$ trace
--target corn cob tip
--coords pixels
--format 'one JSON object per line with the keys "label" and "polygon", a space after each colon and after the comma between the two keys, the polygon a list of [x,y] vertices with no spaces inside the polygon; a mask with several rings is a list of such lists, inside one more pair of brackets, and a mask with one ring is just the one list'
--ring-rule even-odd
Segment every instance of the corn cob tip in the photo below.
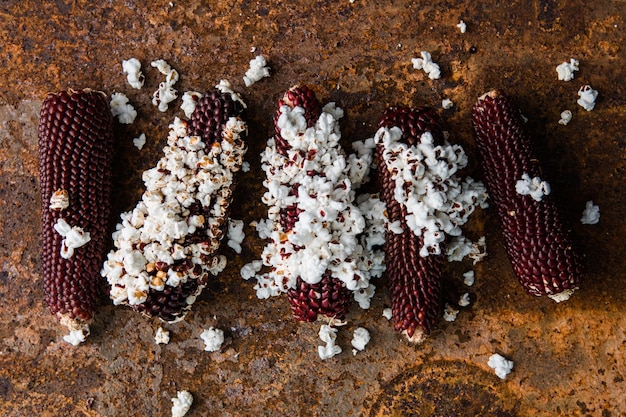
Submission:
{"label": "corn cob tip", "polygon": [[58,313],[57,316],[61,325],[65,326],[69,330],[69,334],[63,337],[63,340],[75,346],[85,341],[87,337],[90,333],[90,327],[89,327],[91,320],[86,321],[79,318],[73,318],[68,314],[64,314]]}
{"label": "corn cob tip", "polygon": [[406,338],[407,342],[412,343],[410,344],[418,345],[425,341],[428,337],[428,333],[423,330],[418,328],[418,330],[417,328],[411,336],[408,330],[403,330],[402,335]]}
{"label": "corn cob tip", "polygon": [[478,102],[484,101],[487,98],[495,99],[496,98],[503,94],[501,90],[497,89],[493,89],[485,93],[478,98]]}
{"label": "corn cob tip", "polygon": [[579,287],[574,287],[576,288],[567,289],[559,293],[553,294],[549,294],[548,297],[553,300],[557,303],[560,303],[569,300],[569,299],[578,288]]}

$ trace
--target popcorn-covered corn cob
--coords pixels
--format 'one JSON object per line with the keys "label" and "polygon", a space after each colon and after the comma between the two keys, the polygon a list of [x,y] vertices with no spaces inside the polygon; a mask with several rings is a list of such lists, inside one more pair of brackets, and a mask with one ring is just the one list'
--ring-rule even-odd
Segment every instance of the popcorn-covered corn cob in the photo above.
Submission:
{"label": "popcorn-covered corn cob", "polygon": [[473,123],[477,144],[482,157],[482,164],[487,186],[497,209],[508,255],[516,275],[526,291],[535,296],[546,295],[558,302],[566,300],[580,284],[583,274],[582,259],[572,239],[570,230],[552,198],[549,185],[543,178],[544,173],[535,153],[531,139],[524,128],[521,114],[509,97],[500,91],[494,90],[480,97],[472,110]]}
{"label": "popcorn-covered corn cob", "polygon": [[424,107],[413,109],[401,107],[388,109],[381,119],[375,139],[382,198],[386,202],[388,219],[384,248],[394,327],[413,342],[420,342],[430,333],[441,310],[441,275],[446,260],[443,248],[447,235],[461,237],[461,227],[477,206],[484,206],[486,195],[483,185],[468,178],[462,182],[454,174],[468,163],[461,146],[447,144],[433,110]]}
{"label": "popcorn-covered corn cob", "polygon": [[48,95],[42,105],[38,130],[39,142],[39,163],[42,204],[42,270],[44,282],[45,299],[52,313],[57,315],[71,330],[69,341],[79,343],[89,331],[88,324],[93,317],[99,294],[99,270],[106,253],[107,230],[110,208],[112,150],[113,146],[112,127],[113,119],[105,93],[88,90],[63,92]]}
{"label": "popcorn-covered corn cob", "polygon": [[111,287],[110,295],[115,304],[128,304],[136,310],[169,322],[182,320],[206,284],[210,273],[215,275],[225,268],[226,258],[216,253],[225,232],[236,172],[240,170],[246,149],[244,140],[247,133],[246,123],[240,118],[244,105],[239,96],[230,89],[227,83],[223,82],[199,99],[189,123],[176,118],[170,129],[168,144],[164,149],[164,155],[154,168],[143,173],[146,190],[134,210],[121,215],[122,220],[113,236],[116,249],[110,253],[101,273],[108,281]]}
{"label": "popcorn-covered corn cob", "polygon": [[[314,321],[320,316],[344,320],[352,301],[351,293],[342,281],[325,271],[318,283],[305,282],[301,276],[297,277],[295,286],[291,287],[287,292],[293,315],[296,320],[309,322]],[[322,106],[312,90],[305,86],[296,86],[286,92],[282,100],[279,100],[277,113],[274,120],[276,132],[274,138],[278,153],[285,157],[289,157],[289,151],[292,147],[288,140],[281,135],[281,127],[279,120],[286,106],[292,109],[299,107],[305,110],[303,114],[307,129],[313,127],[319,118],[322,111]],[[280,221],[283,231],[287,233],[292,231],[303,210],[298,208],[298,202],[294,203],[280,210]],[[294,183],[288,195],[297,197],[300,184]],[[308,172],[307,175],[312,176],[319,175],[319,172]]]}
{"label": "popcorn-covered corn cob", "polygon": [[269,206],[268,220],[263,222],[264,235],[272,239],[263,252],[263,264],[271,268],[269,273],[257,276],[257,294],[261,299],[287,291],[294,317],[300,321],[312,321],[320,316],[340,320],[344,319],[352,301],[353,294],[368,289],[373,291],[369,284],[370,272],[363,265],[365,261],[364,250],[358,239],[365,226],[365,221],[358,208],[353,204],[354,196],[352,185],[358,175],[352,172],[345,155],[339,144],[340,135],[338,121],[344,113],[332,103],[322,107],[312,91],[305,86],[298,86],[287,91],[282,99],[275,119],[276,135],[268,140],[268,145],[262,155],[263,168],[267,177],[264,184],[268,190],[262,199]]}

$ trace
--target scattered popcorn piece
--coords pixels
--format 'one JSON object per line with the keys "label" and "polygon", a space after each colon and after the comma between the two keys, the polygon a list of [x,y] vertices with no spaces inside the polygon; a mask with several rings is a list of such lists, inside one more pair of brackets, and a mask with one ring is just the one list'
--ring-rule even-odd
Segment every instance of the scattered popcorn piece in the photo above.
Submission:
{"label": "scattered popcorn piece", "polygon": [[392,318],[392,309],[390,308],[385,308],[383,311],[382,315],[388,320],[391,320]]}
{"label": "scattered popcorn piece", "polygon": [[63,189],[59,189],[54,192],[51,197],[49,207],[52,210],[63,210],[69,207],[69,193]]}
{"label": "scattered popcorn piece", "polygon": [[484,235],[476,242],[472,243],[472,247],[468,257],[473,260],[473,264],[475,265],[479,262],[483,260],[487,255],[486,246],[486,239]]}
{"label": "scattered popcorn piece", "polygon": [[259,55],[250,61],[250,66],[243,77],[246,87],[249,87],[258,81],[265,77],[270,77],[270,69],[267,65],[266,59],[263,55]]}
{"label": "scattered popcorn piece", "polygon": [[363,351],[370,340],[370,334],[368,330],[362,327],[359,327],[354,330],[353,337],[351,341],[351,345],[353,346],[353,356],[359,351]]}
{"label": "scattered popcorn piece", "polygon": [[82,247],[91,240],[89,233],[84,231],[83,229],[77,226],[71,227],[63,218],[59,218],[53,228],[64,238],[61,243],[61,256],[65,259],[69,259],[73,254],[75,249]]}
{"label": "scattered popcorn piece", "polygon": [[164,112],[168,110],[168,104],[177,98],[177,91],[172,87],[179,80],[179,75],[177,71],[170,66],[167,62],[161,59],[151,62],[151,66],[157,68],[161,74],[166,75],[166,80],[160,83],[159,87],[153,94],[152,104],[158,107],[159,111]]}
{"label": "scattered popcorn piece", "polygon": [[412,61],[414,69],[422,70],[428,75],[431,80],[438,79],[441,77],[440,68],[437,64],[432,61],[431,54],[426,51],[422,51],[421,54],[422,58],[413,58]]}
{"label": "scattered popcorn piece", "polygon": [[263,260],[256,260],[246,264],[241,268],[240,273],[243,279],[247,280],[255,277],[258,272],[262,269],[263,264]]}
{"label": "scattered popcorn piece", "polygon": [[449,109],[453,107],[454,105],[454,103],[449,99],[443,99],[442,102],[442,108],[445,109]]}
{"label": "scattered popcorn piece", "polygon": [[241,171],[244,172],[249,172],[250,170],[250,163],[248,161],[244,161],[242,164]]}
{"label": "scattered popcorn piece", "polygon": [[472,252],[472,242],[463,236],[451,236],[446,243],[446,255],[449,262],[461,261]]}
{"label": "scattered popcorn piece", "polygon": [[255,46],[253,46],[250,48],[250,52],[252,53],[255,53],[257,49]]}
{"label": "scattered popcorn piece", "polygon": [[244,224],[242,220],[237,220],[229,219],[228,223],[227,238],[228,238],[227,245],[234,250],[237,254],[241,253],[242,249],[241,245],[245,237],[245,234],[243,230]]}
{"label": "scattered popcorn piece", "polygon": [[335,344],[337,329],[330,326],[326,324],[322,324],[319,332],[319,336],[322,341],[326,343],[326,346],[318,346],[318,354],[322,360],[329,359],[342,352],[341,347]]}
{"label": "scattered popcorn piece", "polygon": [[462,307],[465,307],[469,305],[471,301],[470,300],[470,294],[468,293],[466,293],[462,295],[459,300],[458,305]]}
{"label": "scattered popcorn piece", "polygon": [[185,114],[186,118],[191,118],[192,114],[196,107],[197,101],[203,96],[201,93],[193,91],[188,91],[183,94],[181,108]]}
{"label": "scattered popcorn piece", "polygon": [[445,321],[451,322],[455,321],[459,312],[459,310],[454,309],[454,308],[447,303],[446,302],[444,310],[443,317]]}
{"label": "scattered popcorn piece", "polygon": [[581,222],[583,224],[597,224],[600,219],[600,211],[598,205],[594,205],[593,201],[588,201],[582,215]]}
{"label": "scattered popcorn piece", "polygon": [[570,59],[570,62],[564,62],[556,67],[556,71],[558,75],[558,79],[564,81],[571,81],[574,77],[574,71],[579,71],[579,61],[575,59]]}
{"label": "scattered popcorn piece", "polygon": [[502,379],[505,379],[508,374],[512,371],[514,365],[513,361],[509,360],[498,354],[494,354],[490,356],[488,362],[488,366],[493,369],[494,369],[497,376]]}
{"label": "scattered popcorn piece", "polygon": [[204,341],[205,345],[204,350],[211,352],[219,351],[224,341],[224,334],[222,330],[211,327],[205,330],[200,334],[200,338]]}
{"label": "scattered popcorn piece", "polygon": [[474,284],[475,280],[475,273],[472,269],[471,271],[468,271],[463,274],[464,280],[464,284],[468,286],[472,286]]}
{"label": "scattered popcorn piece", "polygon": [[141,64],[139,60],[135,58],[131,58],[128,60],[122,60],[122,66],[123,72],[127,74],[127,80],[131,87],[137,89],[141,89],[144,84],[145,78],[141,71]]}
{"label": "scattered popcorn piece", "polygon": [[461,33],[466,33],[467,27],[466,23],[462,20],[460,20],[460,22],[456,25],[459,29]]}
{"label": "scattered popcorn piece", "polygon": [[523,195],[529,195],[536,201],[541,201],[544,195],[550,195],[551,189],[549,183],[545,181],[543,181],[538,177],[534,177],[531,179],[529,175],[526,173],[522,175],[522,179],[518,180],[515,187],[518,194]]}
{"label": "scattered popcorn piece", "polygon": [[122,93],[112,93],[110,104],[112,115],[117,118],[120,123],[125,124],[129,124],[133,123],[137,115],[137,112],[131,104],[129,104],[129,100],[127,96]]}
{"label": "scattered popcorn piece", "polygon": [[595,101],[598,95],[598,91],[593,89],[590,85],[585,85],[580,88],[578,92],[579,98],[576,102],[587,111],[591,111],[595,106]]}
{"label": "scattered popcorn piece", "polygon": [[562,125],[566,125],[571,121],[572,117],[572,112],[569,110],[564,110],[560,115],[560,120],[557,122]]}
{"label": "scattered popcorn piece", "polygon": [[139,137],[133,139],[133,145],[139,150],[141,150],[142,149],[146,142],[146,137],[144,133],[141,133]]}
{"label": "scattered popcorn piece", "polygon": [[166,330],[161,327],[160,327],[156,330],[155,339],[155,343],[158,344],[168,344],[170,340],[170,338],[169,331]]}
{"label": "scattered popcorn piece", "polygon": [[173,405],[171,410],[172,414],[172,417],[182,417],[186,415],[190,408],[193,402],[193,398],[192,394],[185,390],[177,392],[177,398],[173,398],[172,401]]}

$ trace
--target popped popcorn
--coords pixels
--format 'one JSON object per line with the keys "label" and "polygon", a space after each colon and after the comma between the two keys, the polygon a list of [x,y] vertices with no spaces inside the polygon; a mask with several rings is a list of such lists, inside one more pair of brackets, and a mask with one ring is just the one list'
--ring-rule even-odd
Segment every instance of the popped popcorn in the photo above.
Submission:
{"label": "popped popcorn", "polygon": [[421,58],[413,58],[412,63],[414,68],[423,70],[428,76],[432,80],[441,78],[441,74],[439,65],[433,62],[432,58],[430,53],[426,51],[421,51]]}

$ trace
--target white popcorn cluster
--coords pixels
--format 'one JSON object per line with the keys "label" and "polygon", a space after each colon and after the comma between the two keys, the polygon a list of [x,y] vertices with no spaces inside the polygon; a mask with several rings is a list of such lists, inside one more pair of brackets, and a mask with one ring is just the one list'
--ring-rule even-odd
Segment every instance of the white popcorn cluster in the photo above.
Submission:
{"label": "white popcorn cluster", "polygon": [[399,127],[379,129],[375,136],[375,142],[384,145],[383,159],[386,166],[378,168],[390,170],[395,181],[394,198],[407,209],[406,223],[416,236],[422,236],[424,243],[418,254],[423,257],[441,253],[440,245],[448,235],[454,237],[462,236],[461,226],[467,222],[470,216],[477,207],[487,208],[487,193],[483,184],[468,177],[462,181],[454,174],[467,165],[467,157],[460,145],[451,145],[446,142],[442,145],[435,145],[432,134],[428,131],[422,135],[418,144],[410,146],[401,142],[402,132]]}
{"label": "white popcorn cluster", "polygon": [[597,224],[600,219],[600,211],[599,206],[594,204],[593,201],[588,201],[582,215],[581,220],[581,224]]}
{"label": "white popcorn cluster", "polygon": [[173,404],[171,409],[172,417],[184,417],[189,410],[193,402],[193,398],[192,394],[185,390],[177,392],[177,397],[172,399]]}
{"label": "white popcorn cluster", "polygon": [[[120,223],[113,234],[115,249],[110,252],[101,272],[111,287],[110,296],[115,304],[137,305],[144,302],[150,289],[161,291],[167,286],[176,287],[190,280],[206,279],[208,273],[215,275],[225,269],[226,257],[215,255],[224,231],[222,225],[226,218],[226,210],[231,198],[233,177],[240,168],[246,148],[241,135],[247,129],[244,121],[234,117],[229,119],[223,130],[221,141],[213,143],[208,149],[200,137],[187,135],[187,123],[177,118],[171,125],[167,145],[164,149],[164,154],[155,167],[144,172],[143,179],[146,189],[141,200],[133,210],[122,214]],[[195,214],[190,210],[193,206],[200,207],[211,215]],[[187,298],[187,310],[194,303],[195,295]],[[195,234],[203,238],[198,242],[188,238]],[[174,268],[183,264],[191,267],[185,268]],[[200,284],[196,295],[203,289]]]}
{"label": "white popcorn cluster", "polygon": [[[247,278],[256,277],[255,289],[259,298],[266,298],[280,294],[295,286],[298,277],[308,284],[318,284],[327,270],[332,277],[342,281],[363,307],[367,306],[375,288],[370,284],[370,278],[381,275],[384,268],[380,265],[382,258],[379,252],[369,251],[382,239],[382,235],[361,241],[358,236],[366,230],[366,220],[357,206],[353,202],[355,198],[354,184],[361,184],[368,175],[372,157],[366,150],[374,147],[373,143],[361,144],[365,152],[361,157],[353,156],[346,158],[339,144],[340,134],[338,122],[344,112],[331,103],[324,107],[323,111],[315,125],[308,129],[303,107],[282,106],[277,122],[282,138],[291,146],[286,155],[281,155],[277,150],[274,138],[270,138],[262,157],[262,168],[266,174],[264,185],[268,190],[261,200],[269,206],[268,219],[257,222],[256,227],[260,237],[272,239],[264,249],[262,255],[262,264],[272,269],[267,273],[257,274],[259,264],[243,266],[242,277]],[[300,212],[292,230],[283,230],[280,219],[281,211],[291,209]],[[376,205],[375,201],[363,201],[363,205]]]}
{"label": "white popcorn cluster", "polygon": [[211,328],[205,330],[200,334],[200,338],[204,341],[205,346],[204,350],[210,352],[215,352],[220,350],[222,345],[224,342],[224,333],[221,329],[217,329],[213,327],[209,327]]}
{"label": "white popcorn cluster", "polygon": [[509,360],[502,356],[498,354],[494,354],[490,356],[488,362],[488,366],[495,370],[496,375],[501,379],[505,379],[508,374],[512,371],[514,365],[513,361]]}
{"label": "white popcorn cluster", "polygon": [[77,226],[70,226],[63,218],[59,218],[54,226],[55,231],[63,237],[61,244],[60,254],[62,258],[67,259],[71,258],[74,254],[74,250],[83,246],[91,240],[89,232],[86,232],[81,228]]}
{"label": "white popcorn cluster", "polygon": [[329,359],[342,352],[341,347],[335,344],[337,329],[330,326],[326,324],[322,324],[319,332],[319,336],[322,341],[325,342],[325,346],[318,346],[318,354],[322,360]]}
{"label": "white popcorn cluster", "polygon": [[577,103],[586,110],[591,111],[595,106],[595,102],[598,96],[598,91],[593,89],[590,85],[585,85],[580,88],[578,92],[579,100],[578,98]]}
{"label": "white popcorn cluster", "polygon": [[153,94],[152,104],[158,107],[159,111],[164,112],[168,110],[168,104],[177,98],[177,91],[173,87],[179,78],[178,72],[174,69],[163,59],[160,59],[155,61],[151,62],[151,66],[157,68],[160,73],[166,76],[166,80],[160,83],[159,87]]}
{"label": "white popcorn cluster", "polygon": [[530,178],[529,174],[524,173],[521,179],[517,181],[515,188],[517,193],[521,195],[529,195],[536,201],[541,201],[544,195],[549,195],[551,191],[551,188],[548,182],[540,179],[542,178],[536,177]]}
{"label": "white popcorn cluster", "polygon": [[122,66],[123,72],[127,74],[127,80],[131,87],[137,89],[141,89],[144,84],[145,78],[141,71],[141,64],[139,60],[135,58],[131,58],[128,60],[122,60]]}
{"label": "white popcorn cluster", "polygon": [[137,111],[134,108],[129,102],[128,97],[122,93],[113,93],[111,96],[110,106],[113,117],[117,117],[118,121],[123,124],[129,124],[133,123],[137,115]]}
{"label": "white popcorn cluster", "polygon": [[412,61],[413,66],[415,69],[422,70],[426,73],[431,80],[438,79],[441,77],[441,74],[439,65],[433,62],[432,58],[430,53],[426,51],[421,51],[421,58],[413,58]]}
{"label": "white popcorn cluster", "polygon": [[574,77],[574,72],[579,70],[579,61],[575,59],[570,59],[570,62],[564,62],[556,67],[556,71],[558,75],[558,79],[564,81],[571,81]]}
{"label": "white popcorn cluster", "polygon": [[63,210],[69,207],[69,193],[65,189],[60,189],[55,191],[52,195],[50,199],[49,208],[52,210]]}
{"label": "white popcorn cluster", "polygon": [[263,55],[259,55],[252,59],[249,64],[250,66],[246,72],[243,78],[246,87],[249,87],[258,81],[265,77],[270,77],[270,69],[267,65],[266,59]]}

